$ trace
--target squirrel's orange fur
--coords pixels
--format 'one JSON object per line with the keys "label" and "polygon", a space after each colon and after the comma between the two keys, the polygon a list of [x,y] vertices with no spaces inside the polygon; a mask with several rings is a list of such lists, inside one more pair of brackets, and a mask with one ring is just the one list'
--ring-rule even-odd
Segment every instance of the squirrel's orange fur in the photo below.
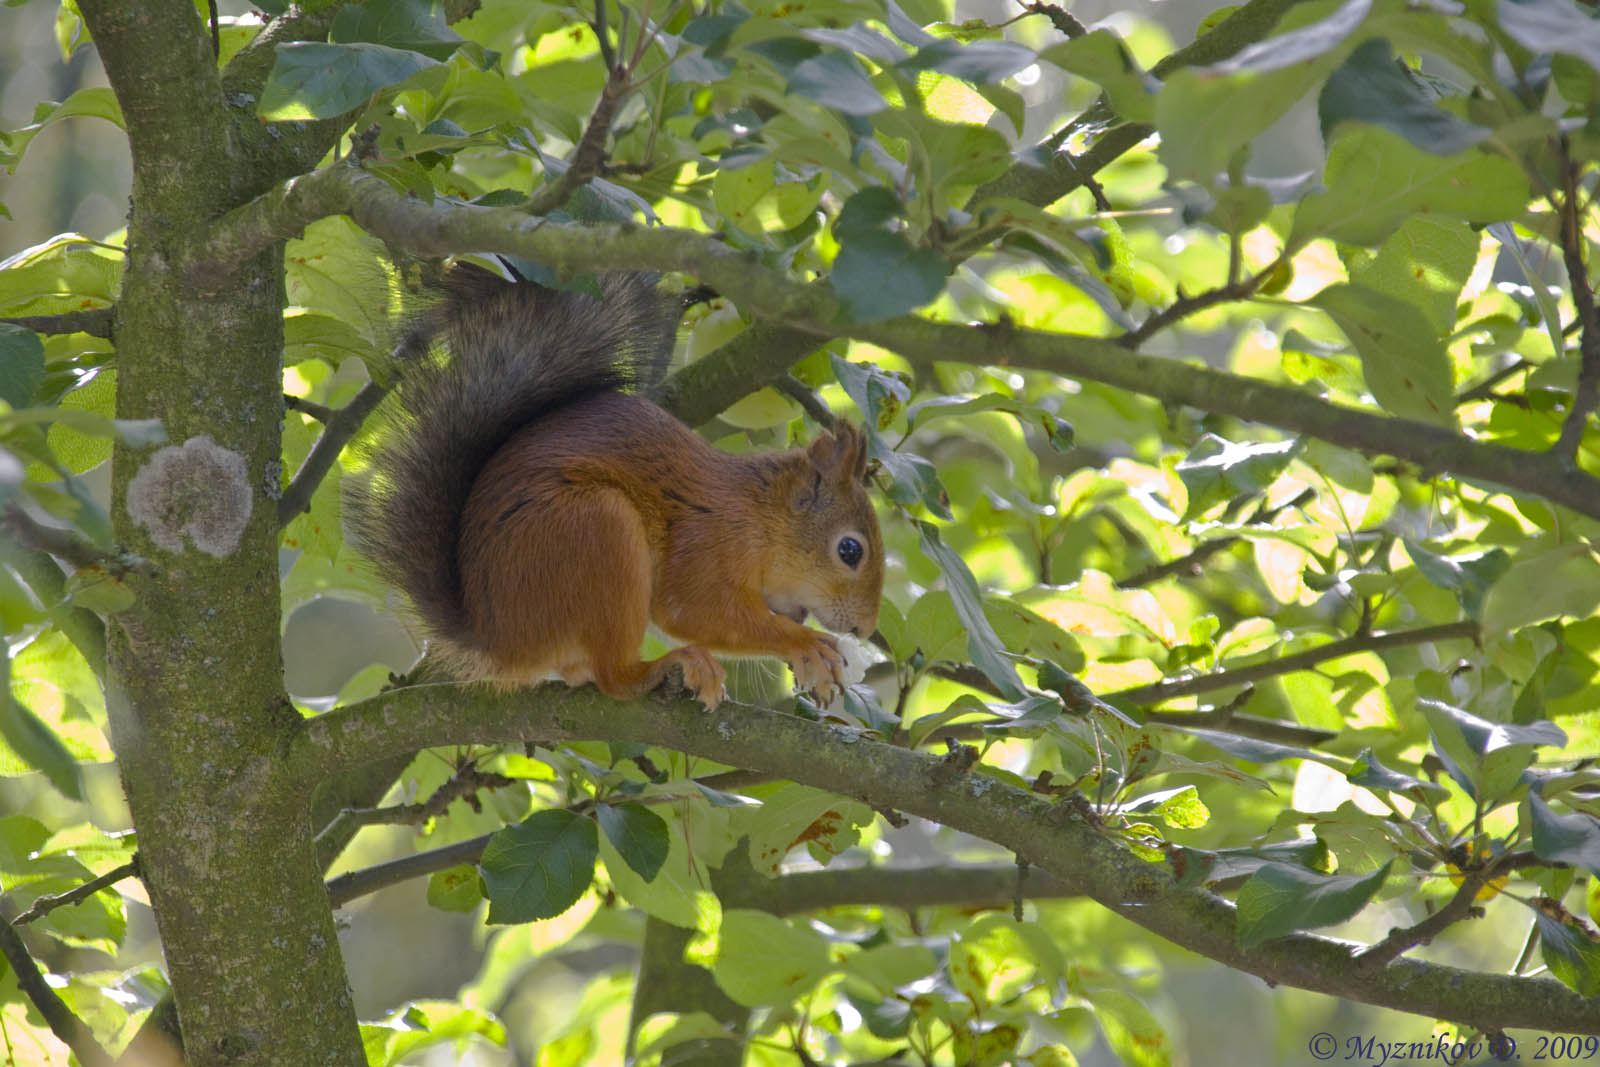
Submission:
{"label": "squirrel's orange fur", "polygon": [[[839,684],[843,661],[834,638],[800,624],[809,613],[830,629],[866,636],[875,628],[883,572],[882,539],[865,491],[866,441],[846,423],[802,449],[735,456],[714,449],[654,402],[620,391],[617,384],[651,359],[663,359],[676,318],[641,275],[602,277],[603,299],[500,280],[482,270],[457,268],[447,276],[447,302],[420,327],[411,348],[441,335],[446,351],[425,357],[400,387],[400,424],[375,452],[373,486],[352,501],[356,530],[365,550],[411,598],[448,659],[467,676],[516,685],[555,676],[574,686],[592,681],[608,696],[631,699],[657,686],[672,666],[680,666],[686,686],[710,707],[722,700],[724,672],[711,653],[778,656],[791,664],[798,687],[826,699]],[[649,622],[687,645],[643,662],[639,648]]]}

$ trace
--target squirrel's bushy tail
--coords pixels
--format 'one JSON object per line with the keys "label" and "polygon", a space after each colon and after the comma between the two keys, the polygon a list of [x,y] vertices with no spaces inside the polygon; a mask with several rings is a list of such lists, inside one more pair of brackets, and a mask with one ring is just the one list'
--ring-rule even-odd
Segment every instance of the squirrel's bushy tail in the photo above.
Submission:
{"label": "squirrel's bushy tail", "polygon": [[412,600],[427,630],[460,646],[470,630],[462,603],[458,550],[460,518],[476,477],[495,452],[519,429],[586,394],[620,388],[661,371],[670,357],[681,305],[658,294],[651,274],[599,275],[600,295],[555,290],[528,281],[509,282],[481,268],[457,264],[443,276],[441,301],[426,313],[400,345],[399,384],[386,406],[391,416],[371,452],[371,479],[347,498],[346,511],[361,551]]}

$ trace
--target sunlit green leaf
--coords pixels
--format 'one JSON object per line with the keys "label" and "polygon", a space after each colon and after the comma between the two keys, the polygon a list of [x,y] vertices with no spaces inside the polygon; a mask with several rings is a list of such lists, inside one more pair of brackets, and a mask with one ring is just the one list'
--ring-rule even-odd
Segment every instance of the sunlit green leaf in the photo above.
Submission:
{"label": "sunlit green leaf", "polygon": [[718,987],[736,1002],[750,1007],[786,1003],[807,991],[832,967],[826,942],[816,933],[766,913],[746,910],[730,910],[723,914],[718,953],[712,971]]}

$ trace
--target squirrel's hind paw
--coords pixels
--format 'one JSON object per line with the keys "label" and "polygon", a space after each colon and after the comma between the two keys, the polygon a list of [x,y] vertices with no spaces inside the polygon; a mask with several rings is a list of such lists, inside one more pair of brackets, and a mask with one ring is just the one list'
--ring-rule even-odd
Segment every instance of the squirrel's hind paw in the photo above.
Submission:
{"label": "squirrel's hind paw", "polygon": [[706,649],[696,646],[687,646],[670,651],[666,658],[681,670],[683,688],[692,694],[708,711],[715,710],[725,698],[725,669]]}

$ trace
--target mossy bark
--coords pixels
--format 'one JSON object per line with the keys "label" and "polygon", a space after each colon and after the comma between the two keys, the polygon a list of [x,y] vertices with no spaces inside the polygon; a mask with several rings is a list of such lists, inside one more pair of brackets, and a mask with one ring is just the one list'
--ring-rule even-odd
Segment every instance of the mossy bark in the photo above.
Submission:
{"label": "mossy bark", "polygon": [[159,926],[188,1061],[193,1064],[363,1064],[365,1060],[310,832],[305,783],[285,781],[277,770],[283,745],[300,720],[283,690],[279,643],[276,497],[280,486],[282,255],[277,245],[227,271],[194,269],[195,253],[217,216],[260,192],[266,179],[224,100],[207,29],[188,0],[85,0],[81,5],[126,118],[134,166],[126,276],[116,315],[118,417],[162,420],[169,442],[166,455],[119,445],[113,459],[113,521],[120,542],[158,564],[158,575],[131,577],[138,601],[115,619],[108,635],[108,699],[112,737],[139,839],[142,871]]}

